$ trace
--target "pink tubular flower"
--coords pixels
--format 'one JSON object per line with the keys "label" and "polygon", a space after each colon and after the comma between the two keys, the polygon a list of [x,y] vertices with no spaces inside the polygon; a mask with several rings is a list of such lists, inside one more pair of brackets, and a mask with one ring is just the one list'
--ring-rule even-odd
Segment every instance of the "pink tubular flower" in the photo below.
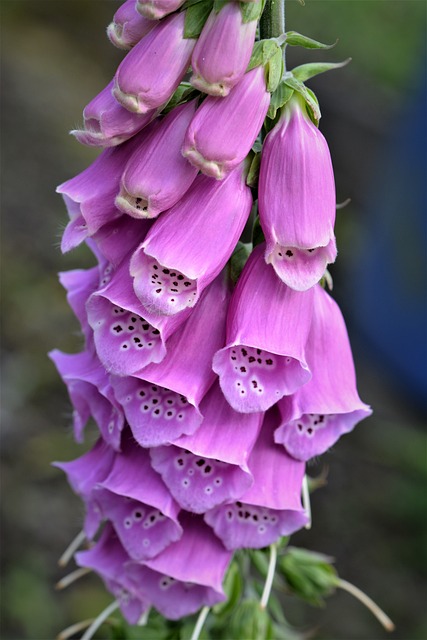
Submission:
{"label": "pink tubular flower", "polygon": [[184,76],[190,63],[191,54],[195,44],[195,39],[184,39],[184,30],[185,12],[180,12],[165,19],[149,32],[127,55],[120,65],[116,73],[113,94],[117,101],[130,111],[143,114],[160,106],[168,100],[175,90]]}
{"label": "pink tubular flower", "polygon": [[161,474],[163,480],[178,503],[186,510],[200,514],[219,504],[240,498],[254,481],[248,468],[248,459],[261,426],[262,414],[238,414],[228,404],[216,383],[202,401],[201,410],[204,417],[203,422],[193,435],[181,437],[173,442],[173,446],[168,446],[152,448],[150,453],[154,469]]}
{"label": "pink tubular flower", "polygon": [[136,0],[136,9],[140,14],[148,19],[157,20],[162,18],[178,9],[183,5],[185,0]]}
{"label": "pink tubular flower", "polygon": [[126,0],[119,8],[114,15],[113,20],[107,29],[107,35],[113,45],[119,48],[127,50],[134,46],[155,26],[155,22],[144,17],[137,12],[135,5],[135,0]]}
{"label": "pink tubular flower", "polygon": [[187,131],[183,148],[183,155],[193,164],[205,174],[218,180],[222,180],[231,170],[241,163],[250,150],[263,124],[270,102],[270,95],[266,87],[264,68],[260,66],[246,73],[237,85],[230,91],[229,95],[224,98],[210,96],[201,105],[197,111]]}
{"label": "pink tubular flower", "polygon": [[130,268],[131,275],[135,278],[134,286],[137,296],[148,309],[161,314],[172,315],[195,304],[204,288],[217,276],[231,255],[250,213],[252,202],[251,190],[246,185],[242,165],[221,182],[216,181],[201,175],[197,177],[192,187],[174,207],[156,221],[144,241],[132,257]]}
{"label": "pink tubular flower", "polygon": [[328,146],[323,136],[307,115],[305,104],[298,98],[293,98],[284,108],[279,122],[266,138],[263,148],[259,180],[259,200],[260,222],[267,241],[266,261],[272,264],[279,277],[289,286],[300,291],[308,289],[320,280],[328,263],[334,262],[337,254],[334,231],[335,212],[336,208],[333,170]]}
{"label": "pink tubular flower", "polygon": [[89,146],[104,147],[116,146],[129,139],[149,124],[157,114],[157,110],[153,109],[142,115],[130,112],[117,102],[111,93],[115,82],[111,81],[85,108],[83,112],[84,126],[83,130],[74,130],[70,132],[81,143]]}
{"label": "pink tubular flower", "polygon": [[196,104],[194,100],[175,108],[157,125],[133,154],[126,165],[121,180],[120,192],[115,201],[118,208],[125,213],[137,218],[154,218],[162,212],[176,204],[190,187],[196,177],[198,170],[182,157],[181,148],[186,130],[194,114]]}
{"label": "pink tubular flower", "polygon": [[226,96],[233,87],[237,84],[244,74],[250,59],[255,37],[257,25],[257,19],[247,23],[242,22],[242,14],[239,2],[228,2],[218,13],[213,9],[204,26],[193,52],[191,61],[193,72],[190,82],[198,89],[213,96]]}
{"label": "pink tubular flower", "polygon": [[279,405],[282,418],[281,423],[275,433],[275,441],[284,445],[289,454],[300,460],[306,460],[323,453],[336,442],[341,435],[352,430],[357,423],[372,413],[369,407],[361,401],[357,393],[355,372],[351,350],[343,317],[337,304],[324,290],[321,286],[317,285],[314,289],[314,308],[312,325],[307,345],[307,358],[312,374],[311,380],[294,395],[280,400]]}
{"label": "pink tubular flower", "polygon": [[227,346],[214,355],[213,369],[219,375],[221,388],[228,401],[235,410],[243,413],[264,411],[277,402],[282,396],[293,393],[310,379],[311,375],[306,360],[305,347],[312,319],[313,291],[297,292],[284,285],[263,258],[264,245],[259,245],[252,253],[239,279],[231,300],[227,320]]}
{"label": "pink tubular flower", "polygon": [[278,422],[277,410],[271,409],[266,415],[257,441],[249,458],[248,465],[255,481],[238,502],[219,506],[205,514],[205,521],[209,524],[228,549],[248,548],[262,548],[276,541],[280,536],[289,535],[304,526],[308,519],[301,505],[301,491],[305,465],[286,455],[282,449],[274,444],[273,431]]}

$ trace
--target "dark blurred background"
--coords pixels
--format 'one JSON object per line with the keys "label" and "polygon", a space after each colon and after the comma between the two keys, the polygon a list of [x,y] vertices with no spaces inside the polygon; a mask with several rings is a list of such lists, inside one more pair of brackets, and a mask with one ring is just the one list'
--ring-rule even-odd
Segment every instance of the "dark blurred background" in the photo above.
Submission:
{"label": "dark blurred background", "polygon": [[[338,202],[351,197],[351,204],[338,212],[336,230],[340,254],[331,270],[335,283],[334,294],[344,310],[353,344],[362,398],[373,406],[375,415],[339,442],[311,472],[316,475],[325,463],[329,468],[328,485],[313,495],[314,529],[294,536],[293,543],[335,556],[339,575],[362,588],[386,610],[397,626],[390,638],[405,640],[427,639],[425,578],[426,522],[425,410],[426,372],[426,197],[425,193],[426,143],[426,4],[421,0],[307,0],[305,8],[294,0],[287,0],[287,27],[325,42],[340,41],[332,51],[287,50],[288,67],[314,60],[339,61],[351,56],[354,61],[346,68],[321,76],[311,82],[322,107],[321,129],[329,141],[336,173]],[[52,460],[69,460],[83,451],[72,442],[67,394],[45,353],[54,347],[74,352],[80,348],[78,328],[56,278],[56,272],[93,264],[84,248],[62,257],[57,244],[67,216],[55,186],[84,169],[96,155],[67,136],[67,131],[80,124],[82,107],[107,84],[122,56],[105,38],[105,29],[119,3],[105,0],[1,0],[2,54],[3,355],[2,488],[2,639],[52,639],[62,627],[98,613],[111,599],[96,579],[87,577],[61,594],[52,587],[61,576],[56,560],[81,527],[82,509],[60,472],[49,465]],[[305,628],[317,626],[317,637],[326,640],[380,640],[387,635],[366,610],[346,593],[331,596],[325,609],[317,610],[288,599],[285,613],[293,624]]]}

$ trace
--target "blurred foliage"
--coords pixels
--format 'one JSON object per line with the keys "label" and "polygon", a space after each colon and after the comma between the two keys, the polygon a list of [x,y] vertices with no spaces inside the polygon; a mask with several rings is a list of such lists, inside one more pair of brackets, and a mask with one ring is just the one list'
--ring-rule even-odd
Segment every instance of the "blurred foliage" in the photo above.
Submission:
{"label": "blurred foliage", "polygon": [[[82,525],[81,502],[69,491],[60,472],[50,466],[52,460],[71,460],[83,451],[71,438],[70,411],[66,393],[45,353],[54,347],[74,352],[82,346],[77,324],[65,302],[65,296],[56,279],[55,272],[92,264],[92,256],[83,248],[61,257],[57,241],[66,222],[66,211],[54,187],[84,169],[97,153],[80,146],[65,133],[80,122],[82,108],[110,79],[123,54],[108,44],[104,31],[119,3],[105,0],[2,0],[2,110],[3,299],[2,506],[2,639],[7,640],[46,640],[71,623],[97,615],[111,600],[98,579],[89,575],[63,593],[53,590],[61,575],[55,562]],[[340,574],[370,594],[392,617],[398,628],[390,638],[422,640],[427,636],[424,593],[425,545],[425,463],[424,416],[396,379],[363,346],[359,333],[350,325],[358,367],[361,397],[374,406],[375,414],[323,458],[330,466],[328,485],[313,497],[313,529],[293,536],[293,544],[314,548],[335,557]],[[363,252],[366,216],[362,204],[372,188],[372,177],[382,171],[379,159],[406,100],[423,80],[425,72],[425,3],[417,0],[307,0],[304,8],[295,0],[287,0],[287,27],[323,42],[340,41],[332,51],[309,51],[289,47],[286,58],[289,67],[317,60],[338,61],[352,56],[350,67],[309,81],[320,100],[322,112],[321,128],[330,143],[335,167],[339,201],[351,196],[352,204],[338,216],[337,232],[341,254],[333,273],[338,300],[344,305],[353,297],[345,282]],[[320,611],[284,594],[274,608],[299,628],[314,627],[319,640],[379,640],[387,636],[357,602],[342,593],[329,598],[327,607]],[[150,639],[155,640],[155,616],[150,619]],[[313,462],[312,476],[321,471]]]}

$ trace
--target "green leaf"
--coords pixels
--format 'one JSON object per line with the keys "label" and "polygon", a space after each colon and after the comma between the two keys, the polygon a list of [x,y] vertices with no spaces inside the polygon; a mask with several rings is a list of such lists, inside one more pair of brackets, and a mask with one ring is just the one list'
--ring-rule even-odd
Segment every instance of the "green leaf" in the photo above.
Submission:
{"label": "green leaf", "polygon": [[259,19],[264,9],[266,0],[258,0],[255,2],[240,2],[241,11],[242,15],[242,23],[248,23]]}
{"label": "green leaf", "polygon": [[182,82],[177,88],[174,93],[166,104],[162,111],[165,114],[170,112],[174,108],[191,97],[195,97],[199,92],[193,88],[190,83],[186,82]]}
{"label": "green leaf", "polygon": [[214,0],[213,6],[213,10],[215,13],[219,13],[223,7],[229,3],[231,1],[229,0]]}
{"label": "green leaf", "polygon": [[260,153],[256,153],[253,157],[252,161],[250,165],[246,179],[246,184],[250,187],[256,187],[258,183],[259,172],[261,160],[261,156]]}
{"label": "green leaf", "polygon": [[293,76],[297,79],[303,82],[315,76],[330,70],[341,68],[347,65],[351,60],[351,58],[349,58],[344,61],[339,63],[311,63],[305,64],[295,67],[292,71]]}
{"label": "green leaf", "polygon": [[331,564],[333,558],[307,550],[289,547],[285,555],[279,558],[278,565],[281,574],[285,579],[289,588],[294,594],[316,606],[322,606],[324,597],[330,595],[337,585],[338,577],[335,569]]}
{"label": "green leaf", "polygon": [[[237,562],[233,561],[231,564],[226,576],[224,583],[224,590],[227,596],[227,600],[214,606],[212,611],[217,617],[222,618],[230,616],[240,600],[243,590],[243,578]],[[245,245],[239,242],[237,247],[248,259],[252,245]],[[240,249],[238,245],[242,245]]]}
{"label": "green leaf", "polygon": [[304,85],[301,81],[294,77],[292,73],[288,72],[285,77],[284,81],[287,86],[301,94],[305,101],[309,109],[309,114],[313,121],[317,126],[319,121],[321,117],[321,113],[317,99],[314,93]]}
{"label": "green leaf", "polygon": [[[266,553],[260,550],[249,550],[249,555],[252,562],[263,578],[267,576],[269,565],[269,559]],[[259,218],[257,218],[255,224],[259,223]]]}
{"label": "green leaf", "polygon": [[293,46],[301,46],[305,48],[312,49],[331,49],[337,44],[338,40],[334,43],[330,45],[324,44],[294,31],[290,31],[285,33],[286,39],[286,44]]}
{"label": "green leaf", "polygon": [[260,65],[264,65],[276,54],[278,50],[281,52],[280,46],[277,43],[275,39],[268,39],[255,42],[250,61],[247,70],[248,71]]}
{"label": "green leaf", "polygon": [[230,621],[230,630],[229,637],[247,640],[273,640],[273,628],[271,619],[267,610],[260,607],[259,601],[249,599],[242,602],[236,610]]}
{"label": "green leaf", "polygon": [[274,54],[266,64],[267,78],[267,89],[271,94],[276,90],[282,78],[284,69],[283,62],[283,56],[282,51],[279,46]]}
{"label": "green leaf", "polygon": [[199,2],[192,5],[187,9],[185,17],[184,38],[188,39],[193,38],[197,38],[200,34],[207,19],[212,9],[213,4],[212,0],[202,0]]}
{"label": "green leaf", "polygon": [[276,89],[272,94],[269,108],[267,113],[267,117],[271,119],[275,118],[278,110],[286,104],[290,99],[294,93],[293,89],[292,89],[283,82],[281,82]]}
{"label": "green leaf", "polygon": [[[260,224],[259,217],[260,216],[256,216],[253,228],[252,235],[252,241],[254,249],[257,245],[258,245],[265,241],[265,237]],[[266,559],[267,565],[268,568],[268,562]]]}

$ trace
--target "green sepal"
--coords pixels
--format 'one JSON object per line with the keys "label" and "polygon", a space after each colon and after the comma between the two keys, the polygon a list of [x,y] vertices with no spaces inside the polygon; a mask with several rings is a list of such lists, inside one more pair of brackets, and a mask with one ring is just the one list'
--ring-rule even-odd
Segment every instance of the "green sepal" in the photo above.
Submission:
{"label": "green sepal", "polygon": [[294,46],[299,46],[310,49],[331,49],[337,44],[338,40],[335,41],[335,43],[329,45],[317,41],[294,31],[290,31],[285,33],[286,39],[285,41],[287,45]]}
{"label": "green sepal", "polygon": [[213,6],[213,10],[215,13],[219,13],[223,7],[229,3],[231,1],[229,0],[214,0]]}
{"label": "green sepal", "polygon": [[162,110],[163,114],[169,113],[172,109],[194,97],[199,93],[190,83],[186,82],[182,82],[177,88],[171,97]]}
{"label": "green sepal", "polygon": [[254,248],[265,241],[265,237],[260,224],[259,216],[257,215],[254,222],[252,234],[252,243]]}
{"label": "green sepal", "polygon": [[255,2],[240,2],[240,6],[242,15],[242,23],[248,23],[259,19],[264,9],[266,0],[258,0]]}
{"label": "green sepal", "polygon": [[289,101],[295,91],[292,89],[283,82],[281,82],[276,89],[272,94],[269,108],[267,113],[267,117],[271,119],[275,118],[278,110],[282,107]]}
{"label": "green sepal", "polygon": [[277,51],[281,51],[280,47],[275,39],[266,39],[255,42],[250,60],[247,69],[249,71],[254,68],[263,65],[265,66],[268,61],[275,55],[277,55]]}
{"label": "green sepal", "polygon": [[321,117],[320,107],[314,92],[306,87],[303,82],[294,77],[292,73],[288,72],[284,80],[285,84],[292,89],[300,94],[304,99],[307,105],[308,109],[308,113],[313,122],[318,126],[319,121]]}
{"label": "green sepal", "polygon": [[212,9],[213,4],[213,0],[199,0],[201,1],[190,6],[187,10],[185,15],[184,36],[185,39],[197,38],[200,34],[207,19]]}
{"label": "green sepal", "polygon": [[289,588],[293,594],[316,606],[322,606],[324,603],[324,598],[330,595],[336,587],[339,579],[336,570],[331,564],[333,559],[325,555],[307,550],[293,547],[289,547],[285,555],[279,558],[278,565],[281,574],[285,579]]}
{"label": "green sepal", "polygon": [[349,58],[344,61],[339,63],[309,63],[298,66],[292,69],[292,75],[298,80],[304,82],[313,77],[327,71],[341,68],[347,65],[351,60],[351,58]]}
{"label": "green sepal", "polygon": [[187,9],[192,6],[201,2],[203,0],[186,0],[184,4],[182,5],[181,10],[182,11]]}
{"label": "green sepal", "polygon": [[231,618],[230,623],[229,638],[241,638],[247,640],[273,640],[274,638],[272,621],[267,610],[260,607],[259,601],[251,599],[247,599],[239,605]]}
{"label": "green sepal", "polygon": [[229,270],[229,275],[234,285],[237,281],[249,257],[252,250],[252,243],[244,243],[239,241],[230,259],[228,264]]}
{"label": "green sepal", "polygon": [[240,600],[244,588],[243,579],[239,566],[236,561],[233,561],[230,566],[226,575],[223,586],[227,599],[224,601],[214,606],[212,610],[214,615],[220,618],[225,618],[231,614]]}
{"label": "green sepal", "polygon": [[258,183],[259,172],[261,160],[261,156],[260,153],[254,153],[249,168],[246,178],[246,183],[248,187],[255,188]]}
{"label": "green sepal", "polygon": [[282,78],[284,70],[283,57],[282,51],[279,46],[278,49],[270,59],[265,67],[266,71],[267,90],[272,93],[276,90]]}

